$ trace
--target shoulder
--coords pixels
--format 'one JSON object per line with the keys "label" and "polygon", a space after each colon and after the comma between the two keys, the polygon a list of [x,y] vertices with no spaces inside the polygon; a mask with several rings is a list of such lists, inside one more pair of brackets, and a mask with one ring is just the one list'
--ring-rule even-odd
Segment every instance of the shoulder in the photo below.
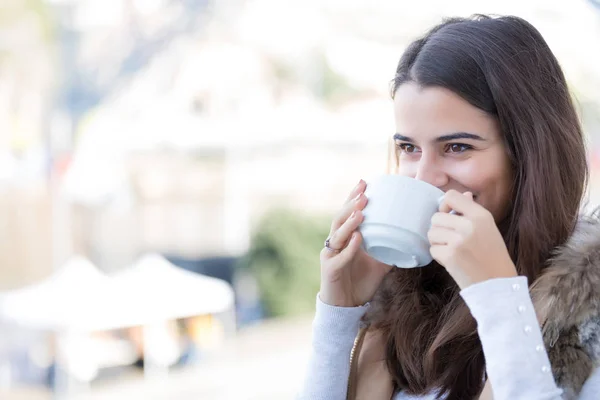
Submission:
{"label": "shoulder", "polygon": [[600,314],[600,220],[595,216],[588,216],[580,219],[573,233],[567,242],[556,250],[540,277],[531,285],[530,291],[538,316],[546,331],[567,329],[575,326],[579,326],[591,319],[597,318]]}
{"label": "shoulder", "polygon": [[580,219],[573,233],[567,242],[555,251],[553,256],[541,275],[530,287],[531,296],[542,330],[544,340],[552,366],[553,372],[558,384],[568,393],[578,393],[593,371],[600,363],[600,219],[593,215]]}

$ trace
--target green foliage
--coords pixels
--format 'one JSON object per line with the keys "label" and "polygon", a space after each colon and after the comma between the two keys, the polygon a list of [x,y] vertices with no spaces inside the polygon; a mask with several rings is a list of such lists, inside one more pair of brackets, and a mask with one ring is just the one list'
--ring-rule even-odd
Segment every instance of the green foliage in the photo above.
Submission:
{"label": "green foliage", "polygon": [[287,210],[276,210],[267,214],[262,220],[253,236],[249,252],[241,261],[241,267],[249,269],[257,279],[266,311],[268,316],[282,316],[297,315],[314,311],[315,297],[319,289],[320,273],[319,254],[323,246],[323,242],[329,231],[329,220],[325,218],[304,216]]}
{"label": "green foliage", "polygon": [[[2,0],[3,4],[0,7],[0,31],[9,30],[17,30],[20,37],[38,37],[48,44],[52,44],[55,38],[55,22],[50,10],[50,6],[43,0]],[[35,27],[30,26],[32,21]]]}
{"label": "green foliage", "polygon": [[356,97],[358,96],[359,91],[353,87],[350,81],[335,71],[327,61],[324,58],[321,66],[322,80],[322,93],[323,98],[327,103],[332,104]]}
{"label": "green foliage", "polygon": [[320,98],[326,103],[332,105],[357,97],[360,93],[359,89],[354,88],[351,82],[346,78],[333,69],[324,53],[316,53],[314,56],[313,64],[319,78],[312,89],[316,96]]}
{"label": "green foliage", "polygon": [[268,59],[276,89],[280,91],[285,91],[292,87],[299,85],[309,90],[315,98],[330,106],[335,106],[358,97],[363,93],[360,88],[356,88],[350,80],[335,70],[330,63],[323,50],[316,50],[308,55],[307,66],[302,66],[291,63],[287,60],[272,58]]}

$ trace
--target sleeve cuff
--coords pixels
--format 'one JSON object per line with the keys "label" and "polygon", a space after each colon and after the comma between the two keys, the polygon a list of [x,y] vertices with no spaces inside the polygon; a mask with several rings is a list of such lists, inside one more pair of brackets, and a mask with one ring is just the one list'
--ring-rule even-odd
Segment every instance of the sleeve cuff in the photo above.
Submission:
{"label": "sleeve cuff", "polygon": [[497,300],[508,299],[513,299],[518,296],[521,300],[529,297],[528,286],[528,282],[526,276],[519,276],[508,278],[496,278],[474,284],[462,290],[460,294],[470,309],[473,315],[476,319],[482,313],[489,314],[490,304],[497,305]]}
{"label": "sleeve cuff", "polygon": [[350,335],[354,339],[359,330],[360,320],[369,308],[369,303],[362,306],[352,307],[340,307],[327,304],[321,301],[319,295],[317,295],[316,304],[316,310],[314,322],[314,326],[340,336]]}

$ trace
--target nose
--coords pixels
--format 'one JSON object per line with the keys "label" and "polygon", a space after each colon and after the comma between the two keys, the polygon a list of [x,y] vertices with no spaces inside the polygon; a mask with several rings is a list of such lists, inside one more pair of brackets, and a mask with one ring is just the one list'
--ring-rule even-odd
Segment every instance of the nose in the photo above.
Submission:
{"label": "nose", "polygon": [[433,156],[427,156],[423,154],[419,161],[416,175],[414,179],[421,180],[439,188],[445,187],[448,183],[449,179],[438,159]]}

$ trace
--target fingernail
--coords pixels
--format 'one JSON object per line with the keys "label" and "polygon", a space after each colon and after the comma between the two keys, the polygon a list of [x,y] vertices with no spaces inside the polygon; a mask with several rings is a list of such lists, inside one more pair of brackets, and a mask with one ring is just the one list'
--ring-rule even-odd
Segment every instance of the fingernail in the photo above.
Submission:
{"label": "fingernail", "polygon": [[355,201],[359,201],[362,195],[362,193],[359,193],[354,199]]}
{"label": "fingernail", "polygon": [[355,217],[356,215],[356,211],[353,211],[351,215],[350,216],[351,219]]}
{"label": "fingernail", "polygon": [[358,189],[363,182],[363,181],[361,178],[357,184],[354,189],[356,189],[354,190]]}

